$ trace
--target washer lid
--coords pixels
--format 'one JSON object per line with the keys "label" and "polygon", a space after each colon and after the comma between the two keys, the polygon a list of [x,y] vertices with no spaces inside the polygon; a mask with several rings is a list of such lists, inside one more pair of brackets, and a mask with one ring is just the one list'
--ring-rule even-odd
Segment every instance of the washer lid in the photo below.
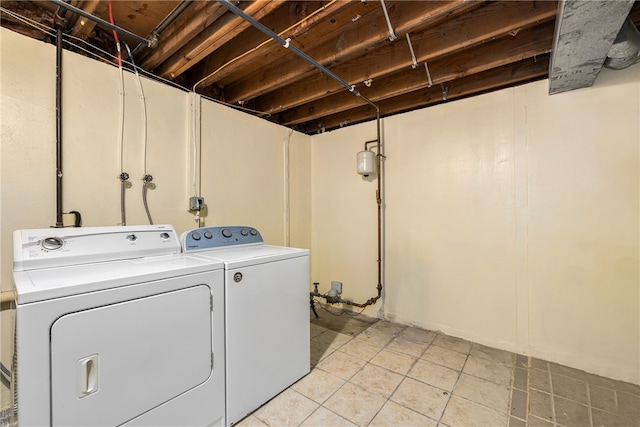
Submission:
{"label": "washer lid", "polygon": [[198,252],[198,255],[216,260],[223,260],[226,269],[245,267],[245,266],[263,264],[271,262],[280,261],[298,257],[309,256],[309,249],[303,249],[266,245],[258,244],[260,245],[250,245],[213,249],[208,251]]}
{"label": "washer lid", "polygon": [[128,260],[105,262],[27,271],[14,271],[13,275],[17,293],[17,304],[23,304],[124,286],[222,269],[223,265],[222,261],[200,258],[185,254],[162,256]]}

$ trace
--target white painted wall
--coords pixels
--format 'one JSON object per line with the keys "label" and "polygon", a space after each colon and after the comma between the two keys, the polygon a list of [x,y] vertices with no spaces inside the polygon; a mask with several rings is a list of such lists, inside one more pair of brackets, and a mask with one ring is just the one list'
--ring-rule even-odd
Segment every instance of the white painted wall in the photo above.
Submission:
{"label": "white painted wall", "polygon": [[[383,119],[386,152],[386,238],[384,318],[441,331],[492,346],[529,354],[614,378],[640,383],[639,177],[640,113],[640,64],[622,72],[603,71],[595,87],[549,97],[547,80]],[[362,302],[375,294],[375,185],[357,176],[355,157],[365,141],[376,136],[374,124],[368,123],[316,136],[312,143],[312,277],[326,292],[332,279],[344,281],[344,296]],[[376,316],[380,304],[366,313]]]}
{"label": "white painted wall", "polygon": [[[595,87],[548,98],[544,81],[384,119],[383,130],[387,153],[385,300],[366,313],[450,333],[486,344],[538,356],[619,379],[640,383],[639,203],[640,65],[621,72],[603,71]],[[262,229],[269,244],[285,244],[288,229],[292,246],[312,247],[312,277],[326,291],[331,279],[344,281],[344,296],[361,302],[376,294],[376,218],[375,183],[356,174],[356,154],[367,140],[375,138],[375,124],[367,123],[309,138],[294,132],[289,142],[290,185],[285,178],[287,129],[205,101],[202,107],[203,193],[209,207],[206,225],[246,222]],[[1,58],[0,244],[2,289],[10,288],[12,230],[48,226],[55,222],[54,142],[55,48],[0,28]],[[118,77],[116,68],[65,52],[65,209],[81,210],[86,225],[111,225],[119,223],[117,144]],[[150,124],[148,169],[159,187],[148,195],[155,221],[173,223],[180,232],[196,225],[186,208],[190,184],[189,95],[145,79]],[[133,78],[127,74],[127,120],[125,160],[135,188],[126,193],[130,224],[146,222],[140,198],[141,152],[140,106]],[[291,219],[287,228],[285,220],[287,186]]]}
{"label": "white painted wall", "polygon": [[243,224],[250,225],[260,230],[266,242],[284,246],[287,226],[285,222],[285,204],[287,187],[285,167],[287,162],[285,158],[287,144],[289,144],[290,181],[289,185],[291,225],[294,231],[290,245],[310,248],[310,230],[308,224],[308,217],[310,213],[310,196],[308,190],[310,172],[308,167],[310,148],[308,136],[296,132],[289,137],[289,129],[260,120],[255,123],[247,124],[246,114],[212,102],[203,103],[202,115],[208,119],[202,123],[202,156],[203,185],[202,194],[207,202],[208,214],[205,225]]}
{"label": "white painted wall", "polygon": [[[201,121],[203,164],[202,191],[209,209],[205,225],[250,224],[261,230],[267,243],[281,245],[286,243],[285,230],[290,229],[290,245],[310,248],[310,202],[309,187],[310,137],[285,128],[237,111],[203,100]],[[55,47],[0,28],[1,73],[0,94],[2,144],[0,154],[0,280],[2,290],[12,289],[12,234],[15,229],[49,227],[56,222],[55,187]],[[63,166],[64,178],[63,205],[65,211],[76,210],[82,212],[84,226],[116,225],[120,222],[119,143],[119,73],[118,68],[66,51],[63,56]],[[192,179],[190,94],[143,77],[142,82],[147,103],[148,129],[148,155],[147,172],[153,175],[156,189],[148,192],[148,202],[154,223],[172,223],[179,233],[197,226],[192,214],[187,211]],[[125,72],[126,104],[124,170],[130,174],[132,186],[126,193],[127,225],[148,223],[141,198],[143,167],[142,109],[135,76]],[[2,314],[2,362],[8,361],[10,321]],[[285,206],[287,187],[289,191],[289,208]],[[285,159],[285,148],[288,143],[289,160]]]}

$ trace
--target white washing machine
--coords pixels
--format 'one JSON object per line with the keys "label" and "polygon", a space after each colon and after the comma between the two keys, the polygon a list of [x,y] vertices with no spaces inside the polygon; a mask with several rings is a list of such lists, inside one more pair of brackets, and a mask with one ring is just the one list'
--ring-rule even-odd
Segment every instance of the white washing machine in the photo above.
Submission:
{"label": "white washing machine", "polygon": [[20,230],[14,233],[14,280],[17,293],[16,322],[17,356],[16,384],[17,392],[18,425],[86,426],[107,425],[184,426],[225,425],[223,264],[182,254],[178,236],[171,225]]}
{"label": "white washing machine", "polygon": [[309,294],[309,250],[265,245],[258,230],[244,226],[198,228],[184,233],[181,238],[184,252],[205,256],[215,262],[223,260],[225,268],[225,324],[227,425],[231,425],[240,420],[309,372],[310,367]]}

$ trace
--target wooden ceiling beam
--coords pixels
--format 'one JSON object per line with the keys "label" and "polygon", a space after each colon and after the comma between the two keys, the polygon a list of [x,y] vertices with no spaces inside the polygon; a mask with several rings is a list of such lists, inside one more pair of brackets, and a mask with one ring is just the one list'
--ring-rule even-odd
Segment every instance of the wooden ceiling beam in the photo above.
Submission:
{"label": "wooden ceiling beam", "polygon": [[[553,21],[519,33],[516,37],[499,39],[482,45],[472,50],[466,50],[456,55],[450,55],[435,61],[429,65],[433,85],[446,84],[456,79],[483,72],[528,58],[534,58],[548,53],[553,40]],[[429,84],[425,68],[423,66],[413,69],[403,70],[378,80],[369,87],[358,88],[362,95],[373,102],[377,102],[409,92],[427,88]],[[345,111],[363,104],[363,100],[346,91],[342,91],[311,103],[285,111],[279,115],[279,124],[292,125]]]}
{"label": "wooden ceiling beam", "polygon": [[[3,0],[1,4],[3,8],[20,16],[40,23],[50,28],[54,27],[54,16],[57,8],[55,9],[49,7],[54,6],[51,2],[46,9],[43,4],[31,2],[17,1],[9,1]],[[23,35],[39,40],[45,40],[49,39],[50,35],[34,27],[27,25],[21,20],[8,13],[2,12],[0,15],[0,22],[2,26]]]}
{"label": "wooden ceiling beam", "polygon": [[[555,3],[543,2],[536,6],[529,2],[501,2],[485,7],[482,12],[478,10],[470,16],[462,16],[461,20],[447,21],[436,28],[430,28],[411,38],[418,64],[431,62],[435,59],[486,43],[499,37],[508,37],[539,23],[550,22],[555,19]],[[332,71],[348,82],[357,83],[358,88],[364,87],[360,84],[367,79],[375,80],[403,69],[411,69],[412,61],[408,47],[406,52],[392,45],[377,50],[366,56],[335,67]],[[313,101],[342,90],[341,86],[329,78],[316,72],[314,75],[306,75],[304,79],[286,87],[255,99],[254,108],[260,111],[270,111],[274,113]]]}
{"label": "wooden ceiling beam", "polygon": [[[507,65],[450,82],[446,102],[443,98],[440,86],[419,90],[388,99],[378,103],[382,116],[386,116],[451,101],[457,99],[489,92],[512,86],[546,78],[548,74],[549,62],[549,53],[535,59],[529,58],[514,64]],[[310,134],[338,128],[352,124],[375,119],[376,115],[375,109],[368,104],[350,110],[307,122],[295,128],[304,133]]]}
{"label": "wooden ceiling beam", "polygon": [[[72,36],[77,37],[83,40],[87,40],[94,28],[96,24],[94,21],[83,17],[80,17],[75,23],[72,29],[71,34]],[[79,7],[91,14],[104,12],[107,8],[107,2],[102,2],[102,0],[85,0]]]}
{"label": "wooden ceiling beam", "polygon": [[144,69],[153,69],[173,54],[201,32],[202,32],[226,12],[226,9],[216,2],[194,1],[159,35],[158,45],[154,48],[143,51],[141,56],[138,61]]}
{"label": "wooden ceiling beam", "polygon": [[[200,33],[160,65],[156,70],[157,74],[165,78],[173,79],[183,73],[211,53],[251,26],[245,20],[234,15],[230,12],[226,12],[210,26]],[[258,20],[263,18],[287,2],[279,1],[257,0],[252,2],[244,2],[240,4],[245,6],[244,11]]]}
{"label": "wooden ceiling beam", "polygon": [[[382,10],[378,8],[354,21],[337,28],[328,40],[317,46],[306,49],[304,45],[300,47],[312,58],[327,67],[340,62],[355,58],[373,49],[390,43],[388,29]],[[314,68],[303,60],[290,54],[288,60],[273,63],[268,67],[264,67],[246,78],[225,86],[225,96],[228,102],[236,102],[251,99],[294,82],[314,73]],[[409,32],[418,30],[479,7],[482,3],[457,1],[451,2],[409,2],[390,3],[389,13],[396,35],[403,36]],[[392,43],[407,43],[403,39]]]}
{"label": "wooden ceiling beam", "polygon": [[[295,40],[295,44],[307,48],[320,43],[327,38],[336,27],[341,28],[357,16],[367,13],[374,8],[370,3],[342,1],[337,0],[325,5],[319,2],[305,2],[304,6],[314,5],[315,10],[300,11],[296,14],[296,22],[292,22],[292,13],[284,8],[277,10],[279,16],[266,17],[261,23],[279,34],[284,38]],[[208,76],[201,84],[203,88],[213,83],[223,86],[229,82],[224,79],[230,76],[235,80],[242,78],[256,70],[278,61],[290,53],[279,44],[274,42],[265,45],[255,50],[248,50],[252,42],[246,38],[239,37],[231,42],[220,47],[214,54],[210,55],[190,70],[188,80],[195,83]]]}

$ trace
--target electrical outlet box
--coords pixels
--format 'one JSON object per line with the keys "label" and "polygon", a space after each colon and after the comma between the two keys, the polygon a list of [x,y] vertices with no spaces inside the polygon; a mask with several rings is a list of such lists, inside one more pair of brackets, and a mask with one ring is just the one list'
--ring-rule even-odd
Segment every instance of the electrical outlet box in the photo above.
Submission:
{"label": "electrical outlet box", "polygon": [[331,281],[331,289],[337,290],[336,291],[339,296],[342,292],[342,282],[336,281]]}
{"label": "electrical outlet box", "polygon": [[194,196],[190,198],[189,203],[189,210],[192,211],[202,211],[204,208],[204,198],[195,196]]}

